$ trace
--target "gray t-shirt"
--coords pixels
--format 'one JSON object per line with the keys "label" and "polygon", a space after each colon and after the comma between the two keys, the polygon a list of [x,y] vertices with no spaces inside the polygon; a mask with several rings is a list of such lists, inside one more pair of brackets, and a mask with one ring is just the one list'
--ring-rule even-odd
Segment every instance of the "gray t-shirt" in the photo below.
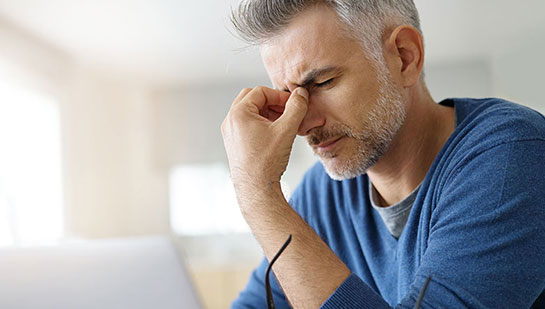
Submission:
{"label": "gray t-shirt", "polygon": [[399,238],[406,224],[415,199],[419,189],[420,185],[403,200],[396,204],[386,207],[379,207],[379,202],[378,193],[370,181],[369,182],[369,195],[371,198],[371,203],[374,209],[379,213],[390,233],[397,239]]}

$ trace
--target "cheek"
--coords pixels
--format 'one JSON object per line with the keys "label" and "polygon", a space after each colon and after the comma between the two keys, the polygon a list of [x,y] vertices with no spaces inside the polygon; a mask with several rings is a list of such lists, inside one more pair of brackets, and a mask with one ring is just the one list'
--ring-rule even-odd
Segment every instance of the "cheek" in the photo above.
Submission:
{"label": "cheek", "polygon": [[328,118],[332,116],[338,108],[338,103],[340,102],[339,98],[331,93],[324,92],[324,91],[319,92],[311,92],[310,99],[309,110],[313,110],[313,111],[323,115]]}
{"label": "cheek", "polygon": [[376,96],[373,92],[363,88],[339,87],[311,95],[311,100],[313,107],[326,117],[327,127],[339,124],[346,126],[354,130],[359,130],[368,126],[369,114],[376,104]]}
{"label": "cheek", "polygon": [[336,124],[346,124],[352,121],[350,114],[357,108],[353,104],[352,100],[347,96],[347,92],[340,89],[330,89],[322,91],[311,93],[309,108],[318,114],[325,118],[326,128]]}

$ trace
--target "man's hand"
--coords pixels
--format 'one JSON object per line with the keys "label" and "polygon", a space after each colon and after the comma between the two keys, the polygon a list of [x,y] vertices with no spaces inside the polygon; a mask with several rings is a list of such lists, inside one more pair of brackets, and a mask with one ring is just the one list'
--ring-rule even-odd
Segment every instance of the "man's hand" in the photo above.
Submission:
{"label": "man's hand", "polygon": [[292,242],[273,267],[275,274],[292,306],[296,308],[318,308],[351,273],[346,266],[290,206],[282,194],[279,181],[287,166],[292,146],[299,127],[307,112],[308,92],[303,88],[298,88],[290,94],[286,92],[263,87],[243,90],[234,101],[230,110],[222,125],[222,132],[231,170],[231,175],[243,215],[270,261],[289,234],[293,235]]}
{"label": "man's hand", "polygon": [[248,197],[259,192],[265,192],[274,189],[280,190],[279,181],[287,166],[293,143],[300,125],[307,111],[308,93],[305,88],[298,88],[291,93],[264,87],[242,90],[234,101],[228,114],[222,125],[222,133],[231,171],[231,175],[239,201],[243,207]]}

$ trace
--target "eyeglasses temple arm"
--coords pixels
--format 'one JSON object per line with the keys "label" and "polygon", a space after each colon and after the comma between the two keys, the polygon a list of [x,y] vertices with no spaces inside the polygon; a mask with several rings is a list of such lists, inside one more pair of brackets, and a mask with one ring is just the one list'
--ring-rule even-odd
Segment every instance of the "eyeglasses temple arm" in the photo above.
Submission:
{"label": "eyeglasses temple arm", "polygon": [[275,308],[274,301],[272,294],[272,292],[269,279],[271,270],[273,265],[278,258],[280,256],[290,243],[292,239],[291,233],[285,242],[273,258],[270,263],[266,271],[265,278],[265,284],[267,300],[267,305],[268,309],[273,309]]}
{"label": "eyeglasses temple arm", "polygon": [[431,279],[431,276],[428,276],[420,292],[414,308],[417,309],[419,309],[423,300],[426,290]]}

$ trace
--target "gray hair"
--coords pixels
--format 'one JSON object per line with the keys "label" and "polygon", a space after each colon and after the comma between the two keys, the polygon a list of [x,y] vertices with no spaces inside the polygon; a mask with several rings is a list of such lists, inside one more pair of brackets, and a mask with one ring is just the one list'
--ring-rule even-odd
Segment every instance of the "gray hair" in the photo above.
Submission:
{"label": "gray hair", "polygon": [[241,38],[250,44],[258,45],[264,43],[279,33],[293,18],[311,5],[324,4],[332,8],[343,23],[347,26],[348,34],[359,41],[368,54],[368,57],[376,62],[383,63],[382,46],[382,37],[385,30],[389,27],[405,24],[412,26],[422,33],[418,13],[413,0],[244,0],[239,4],[238,9],[232,11],[231,19],[234,26]]}

